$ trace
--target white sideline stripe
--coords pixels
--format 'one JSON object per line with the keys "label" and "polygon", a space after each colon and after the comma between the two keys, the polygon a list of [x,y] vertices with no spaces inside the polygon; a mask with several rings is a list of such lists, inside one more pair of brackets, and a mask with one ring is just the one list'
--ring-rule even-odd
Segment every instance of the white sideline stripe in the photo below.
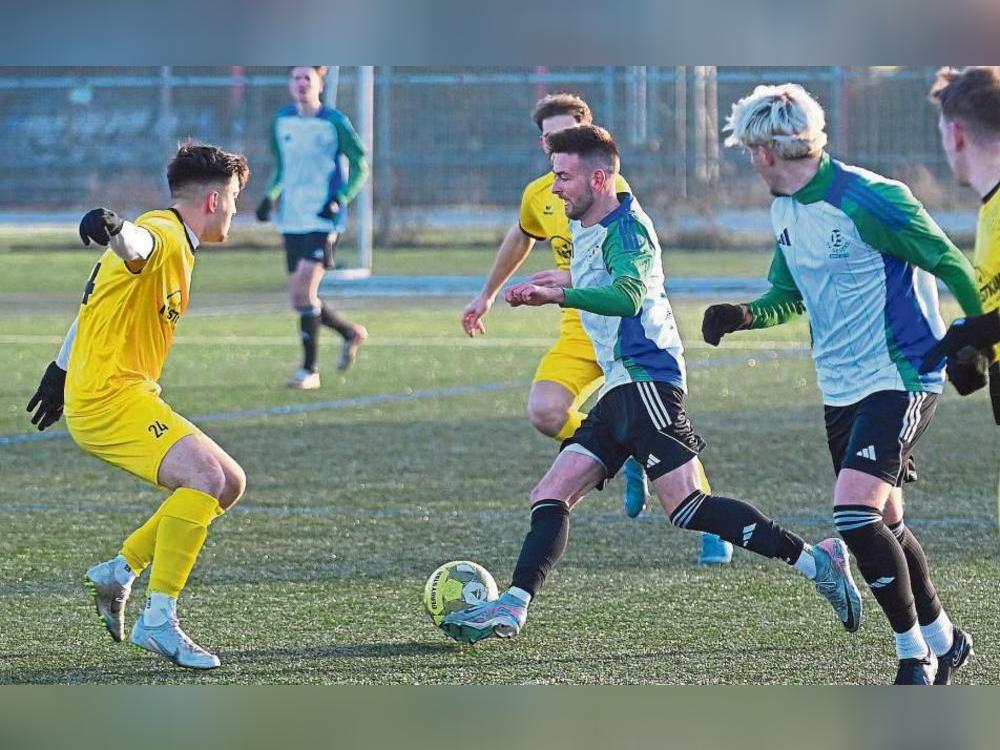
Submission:
{"label": "white sideline stripe", "polygon": [[[364,348],[396,346],[435,347],[455,347],[465,342],[468,346],[506,348],[533,348],[550,346],[556,341],[553,337],[505,338],[483,336],[470,340],[459,333],[452,337],[382,337],[374,336],[365,342]],[[175,340],[174,345],[197,345],[216,346],[229,344],[249,347],[278,346],[301,347],[301,341],[293,335],[271,336],[180,336]],[[733,350],[809,351],[802,343],[791,341],[731,341],[727,339],[723,348]],[[28,334],[0,334],[0,345],[62,345],[63,336]],[[698,341],[684,344],[686,350],[720,350],[703,342]]]}
{"label": "white sideline stripe", "polygon": [[[210,414],[196,415],[190,418],[196,422],[228,422],[267,416],[274,416],[365,407],[387,403],[484,393],[523,387],[527,387],[528,383],[521,381],[511,382],[498,382],[475,385],[455,386],[348,398],[317,402],[281,405]],[[0,435],[0,447],[4,446],[47,441],[68,437],[68,432],[64,430]],[[720,366],[747,363],[746,356],[737,355],[687,362],[687,370],[708,369]],[[797,357],[807,355],[808,349],[775,354],[777,358]]]}

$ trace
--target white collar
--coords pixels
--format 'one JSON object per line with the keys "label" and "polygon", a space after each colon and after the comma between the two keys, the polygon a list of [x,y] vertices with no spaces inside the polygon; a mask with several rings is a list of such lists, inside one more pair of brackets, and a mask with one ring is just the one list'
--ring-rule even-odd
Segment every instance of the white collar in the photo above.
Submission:
{"label": "white collar", "polygon": [[200,244],[199,240],[191,228],[182,220],[183,225],[192,248],[193,253],[197,251]]}

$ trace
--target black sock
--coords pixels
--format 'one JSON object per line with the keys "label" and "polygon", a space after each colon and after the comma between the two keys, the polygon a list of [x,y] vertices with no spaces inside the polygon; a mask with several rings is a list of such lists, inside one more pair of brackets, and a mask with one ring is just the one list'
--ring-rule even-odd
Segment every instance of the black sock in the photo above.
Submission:
{"label": "black sock", "polygon": [[898,540],[884,524],[881,513],[873,508],[861,505],[839,505],[834,508],[834,518],[837,530],[855,557],[860,571],[887,618],[894,632],[903,634],[918,623],[906,556]]}
{"label": "black sock", "polygon": [[901,519],[897,524],[888,527],[902,547],[906,560],[912,592],[914,596],[918,620],[921,625],[929,625],[937,619],[942,609],[936,589],[930,578],[928,564],[921,545]]}
{"label": "black sock", "polygon": [[337,313],[323,301],[321,304],[321,312],[320,319],[322,324],[335,330],[346,340],[350,340],[354,335],[354,326]]}
{"label": "black sock", "polygon": [[780,559],[791,565],[797,561],[805,545],[804,539],[783,528],[746,502],[696,491],[687,497],[674,511],[670,517],[671,522],[678,527],[712,533],[734,544],[766,557]]}
{"label": "black sock", "polygon": [[548,573],[561,558],[567,545],[569,526],[569,507],[559,500],[543,500],[534,504],[531,511],[531,526],[522,546],[521,552],[513,574],[512,585],[527,591],[533,598],[541,587]]}
{"label": "black sock", "polygon": [[304,350],[304,359],[303,368],[312,372],[316,372],[316,365],[318,345],[319,323],[319,317],[312,308],[300,311],[300,325],[301,337]]}

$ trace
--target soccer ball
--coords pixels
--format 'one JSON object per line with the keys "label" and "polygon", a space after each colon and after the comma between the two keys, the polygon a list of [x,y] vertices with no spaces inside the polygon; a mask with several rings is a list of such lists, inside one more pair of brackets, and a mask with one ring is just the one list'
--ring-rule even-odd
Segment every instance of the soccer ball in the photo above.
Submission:
{"label": "soccer ball", "polygon": [[440,626],[444,617],[452,612],[497,599],[499,595],[495,580],[485,568],[471,561],[452,561],[442,565],[433,572],[426,583],[423,597],[425,608],[436,625]]}

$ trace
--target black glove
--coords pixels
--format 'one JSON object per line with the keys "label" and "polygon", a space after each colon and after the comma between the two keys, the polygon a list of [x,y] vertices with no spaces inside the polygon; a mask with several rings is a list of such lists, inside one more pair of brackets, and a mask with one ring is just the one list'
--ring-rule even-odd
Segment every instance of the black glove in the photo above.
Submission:
{"label": "black glove", "polygon": [[991,400],[994,419],[996,424],[1000,426],[1000,362],[996,362],[990,367],[989,374],[989,391]]}
{"label": "black glove", "polygon": [[949,358],[946,369],[947,376],[959,394],[963,396],[968,395],[986,386],[987,382],[987,372],[990,362],[990,357],[982,351],[967,347],[954,356]]}
{"label": "black glove", "polygon": [[270,220],[273,208],[273,202],[271,198],[266,195],[260,202],[256,210],[256,216],[259,221],[266,222]]}
{"label": "black glove", "polygon": [[717,347],[724,335],[748,327],[753,319],[748,306],[744,304],[717,304],[709,307],[705,310],[702,326],[703,341]]}
{"label": "black glove", "polygon": [[89,246],[92,240],[100,246],[105,247],[110,243],[110,239],[121,232],[124,222],[115,212],[105,208],[96,208],[85,214],[80,223],[79,228],[80,238],[85,246]]}
{"label": "black glove", "polygon": [[317,212],[317,216],[324,219],[332,220],[341,209],[339,200],[336,197],[324,205],[321,211]]}
{"label": "black glove", "polygon": [[26,409],[29,413],[35,411],[30,421],[41,431],[58,421],[62,415],[64,404],[64,390],[66,374],[53,360],[48,366],[35,393],[28,402]]}
{"label": "black glove", "polygon": [[940,367],[941,361],[947,357],[953,357],[967,347],[983,349],[993,344],[1000,343],[1000,309],[980,316],[956,319],[951,325],[945,335],[925,356],[920,368],[920,373],[925,373]]}

